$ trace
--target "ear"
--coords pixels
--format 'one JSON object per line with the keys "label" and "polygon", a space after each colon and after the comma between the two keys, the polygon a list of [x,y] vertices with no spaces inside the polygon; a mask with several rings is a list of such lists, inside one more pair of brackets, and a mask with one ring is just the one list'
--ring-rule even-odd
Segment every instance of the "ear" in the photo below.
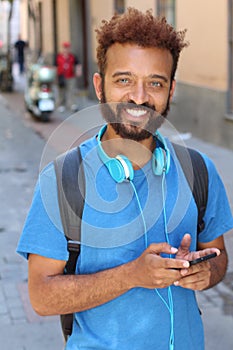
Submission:
{"label": "ear", "polygon": [[172,80],[169,96],[169,100],[171,103],[175,90],[176,85],[176,81],[174,78],[173,81]]}
{"label": "ear", "polygon": [[93,76],[93,83],[96,95],[99,101],[100,99],[101,101],[102,95],[102,78],[100,74],[99,73],[95,73]]}

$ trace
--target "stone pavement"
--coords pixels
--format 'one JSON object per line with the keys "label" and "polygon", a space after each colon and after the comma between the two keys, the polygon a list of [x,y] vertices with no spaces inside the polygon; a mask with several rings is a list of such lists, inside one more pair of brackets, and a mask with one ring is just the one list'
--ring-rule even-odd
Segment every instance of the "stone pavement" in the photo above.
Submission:
{"label": "stone pavement", "polygon": [[19,256],[15,252],[16,246],[31,199],[33,190],[38,172],[40,158],[44,145],[44,141],[19,121],[6,106],[3,99],[0,97],[0,113],[1,117],[0,124],[0,180],[1,184],[0,191],[1,204],[0,219],[0,350],[20,350],[63,349],[63,341],[60,329],[59,322],[57,317],[43,318],[36,315],[32,309],[29,302],[27,288],[27,263]]}
{"label": "stone pavement", "polygon": [[[200,308],[203,314],[203,320],[205,329],[206,343],[206,350],[233,350],[233,283],[233,234],[227,234],[225,237],[229,258],[229,263],[227,275],[223,281],[212,289],[203,292],[197,293]],[[197,148],[207,154],[214,162],[221,176],[226,188],[230,202],[232,211],[233,211],[233,180],[232,176],[233,170],[233,151],[222,148],[202,141],[198,139],[193,138],[185,142],[189,145]]]}
{"label": "stone pavement", "polygon": [[[39,168],[42,153],[46,142],[29,129],[26,124],[15,117],[0,95],[0,113],[1,117],[0,124],[0,179],[1,183],[0,192],[1,203],[0,220],[0,350],[39,350],[43,349],[50,350],[60,350],[64,347],[58,317],[40,317],[36,315],[30,306],[27,289],[27,263],[15,253],[16,246],[31,199]],[[227,235],[226,240],[230,257],[229,268],[225,280],[213,289],[198,294],[198,299],[203,315],[206,337],[206,350],[233,350],[233,266],[233,235]],[[182,135],[188,138],[186,144],[195,147],[209,155],[215,163],[222,177],[227,189],[233,209],[233,182],[232,178],[233,168],[233,151],[224,149],[201,141],[188,135]]]}

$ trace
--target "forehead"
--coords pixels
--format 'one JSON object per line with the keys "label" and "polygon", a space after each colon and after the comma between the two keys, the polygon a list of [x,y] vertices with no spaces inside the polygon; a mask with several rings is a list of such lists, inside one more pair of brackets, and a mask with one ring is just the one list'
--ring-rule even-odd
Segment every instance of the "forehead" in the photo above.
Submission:
{"label": "forehead", "polygon": [[148,76],[152,74],[162,74],[170,78],[172,69],[173,61],[172,55],[167,49],[163,49],[154,47],[145,48],[134,44],[122,44],[116,43],[108,48],[106,59],[106,73],[111,75],[118,71],[126,71],[136,75]]}

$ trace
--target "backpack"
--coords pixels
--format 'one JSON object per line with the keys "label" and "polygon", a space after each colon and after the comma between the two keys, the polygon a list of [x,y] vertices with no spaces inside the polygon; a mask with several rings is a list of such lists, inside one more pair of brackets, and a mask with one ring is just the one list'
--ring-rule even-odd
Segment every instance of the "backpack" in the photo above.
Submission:
{"label": "backpack", "polygon": [[[60,214],[63,227],[67,242],[69,254],[69,259],[67,262],[64,273],[67,274],[75,274],[76,263],[80,252],[81,221],[85,198],[85,179],[81,155],[79,147],[76,147],[59,156],[55,159],[54,164],[57,182],[58,198]],[[208,172],[203,158],[200,153],[191,148],[187,148],[178,144],[172,143],[174,149],[191,190],[198,209],[197,233],[199,234],[204,228],[205,224],[203,218],[205,213],[208,196]],[[60,315],[63,334],[66,341],[72,332],[73,314]],[[75,236],[75,241],[71,238]],[[67,201],[69,204],[67,207]]]}

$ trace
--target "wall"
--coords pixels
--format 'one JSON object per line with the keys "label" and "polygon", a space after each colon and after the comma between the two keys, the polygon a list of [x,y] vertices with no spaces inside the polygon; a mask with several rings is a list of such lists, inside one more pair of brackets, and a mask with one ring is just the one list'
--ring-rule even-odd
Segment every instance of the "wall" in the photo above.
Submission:
{"label": "wall", "polygon": [[28,41],[28,22],[27,5],[27,0],[21,0],[20,2],[19,13],[20,19],[19,30],[22,35],[23,38],[27,41]]}
{"label": "wall", "polygon": [[138,9],[143,12],[146,12],[144,11],[152,9],[154,15],[156,12],[156,1],[152,0],[125,0],[125,7],[134,7]]}
{"label": "wall", "polygon": [[53,40],[54,40],[53,25],[53,15],[52,0],[43,0],[42,13],[43,24],[42,25],[42,45],[43,43],[42,51],[48,53],[52,54],[54,49]]}
{"label": "wall", "polygon": [[2,52],[6,53],[7,51],[7,29],[8,18],[9,8],[9,4],[6,2],[0,2],[0,26],[1,30],[0,35],[1,46],[0,49],[0,53]]}
{"label": "wall", "polygon": [[[71,34],[70,33],[69,13],[69,1],[67,0],[57,0],[57,32],[58,48],[58,52],[59,50],[60,52],[62,43],[66,41],[70,41]],[[47,0],[43,0],[46,1],[47,3]]]}
{"label": "wall", "polygon": [[177,30],[188,28],[186,39],[191,43],[189,47],[184,49],[181,55],[176,78],[178,82],[174,100],[169,118],[180,131],[190,132],[194,135],[204,140],[233,149],[233,122],[226,119],[227,105],[228,61],[228,15],[227,0],[204,0],[177,0]]}
{"label": "wall", "polygon": [[228,57],[227,42],[227,0],[215,0],[213,5],[213,0],[177,0],[177,28],[182,29],[187,28],[187,39],[191,44],[182,54],[180,62],[179,74],[178,76],[180,81],[199,86],[204,86],[223,91],[227,89],[227,61]]}
{"label": "wall", "polygon": [[179,132],[189,132],[203,140],[233,149],[233,123],[230,121],[225,119],[226,93],[222,91],[213,90],[205,87],[198,87],[191,85],[182,83],[178,83],[176,89],[176,97],[175,102],[171,104],[171,110],[168,116],[169,121],[172,123]]}
{"label": "wall", "polygon": [[100,26],[103,19],[107,20],[111,18],[113,14],[114,10],[113,1],[111,0],[105,1],[107,0],[97,0],[99,1],[94,0],[90,0],[89,3],[90,3],[89,7],[91,16],[91,32],[92,48],[92,52],[93,56],[92,57],[94,62],[96,62],[96,45],[97,47],[95,29],[99,27]]}
{"label": "wall", "polygon": [[89,18],[86,20],[89,24],[89,38],[90,42],[89,47],[89,73],[88,77],[89,83],[89,96],[96,100],[96,97],[92,81],[93,75],[98,69],[96,59],[96,48],[97,46],[95,29],[100,27],[102,19],[108,20],[112,17],[114,10],[114,5],[112,0],[98,0],[98,2],[95,0],[88,0],[88,10]]}

